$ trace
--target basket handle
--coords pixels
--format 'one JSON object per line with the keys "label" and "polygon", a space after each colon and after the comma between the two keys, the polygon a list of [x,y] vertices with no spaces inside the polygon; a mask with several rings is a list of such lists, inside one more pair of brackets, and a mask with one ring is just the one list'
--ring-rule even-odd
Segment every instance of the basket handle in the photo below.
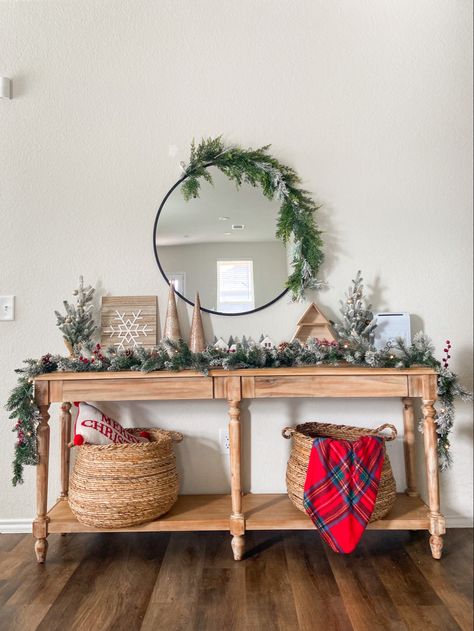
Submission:
{"label": "basket handle", "polygon": [[[394,440],[397,436],[397,430],[394,425],[389,423],[386,423],[373,430],[372,435],[378,435],[386,441],[390,441]],[[392,432],[388,436],[382,433],[386,429]]]}
{"label": "basket handle", "polygon": [[169,434],[172,441],[178,443],[182,441],[183,439],[183,434],[179,433],[181,432],[172,431],[168,431],[168,435]]}
{"label": "basket handle", "polygon": [[294,434],[296,430],[294,427],[285,427],[282,431],[282,436],[286,439],[287,439],[291,438]]}

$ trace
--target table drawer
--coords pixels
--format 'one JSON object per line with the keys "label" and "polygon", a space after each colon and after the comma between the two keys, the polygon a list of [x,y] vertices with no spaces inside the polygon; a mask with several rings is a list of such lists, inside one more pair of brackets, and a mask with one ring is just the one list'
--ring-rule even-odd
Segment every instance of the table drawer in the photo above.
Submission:
{"label": "table drawer", "polygon": [[212,379],[207,377],[189,378],[178,377],[174,378],[120,379],[94,380],[93,379],[69,380],[63,382],[62,395],[62,400],[71,401],[89,400],[94,401],[103,400],[107,401],[136,400],[158,400],[213,399],[213,386]]}
{"label": "table drawer", "polygon": [[401,397],[408,396],[407,376],[403,375],[371,376],[359,376],[300,376],[294,377],[290,376],[274,377],[255,377],[254,384],[254,394],[255,398],[278,397]]}

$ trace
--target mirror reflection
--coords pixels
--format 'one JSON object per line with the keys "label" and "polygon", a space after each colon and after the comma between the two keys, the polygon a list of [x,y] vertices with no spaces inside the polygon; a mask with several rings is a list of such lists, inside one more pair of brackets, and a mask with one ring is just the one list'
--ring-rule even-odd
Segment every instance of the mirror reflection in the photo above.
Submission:
{"label": "mirror reflection", "polygon": [[285,293],[285,283],[290,272],[288,248],[275,237],[276,227],[280,205],[278,201],[265,198],[259,188],[244,183],[238,190],[216,167],[210,167],[209,171],[213,179],[213,185],[201,180],[200,197],[185,201],[179,186],[174,189],[160,210],[156,227],[155,242],[158,260],[163,274],[181,296],[193,303],[196,292],[199,292],[202,307],[208,311],[225,314],[237,314],[246,313],[264,307]]}

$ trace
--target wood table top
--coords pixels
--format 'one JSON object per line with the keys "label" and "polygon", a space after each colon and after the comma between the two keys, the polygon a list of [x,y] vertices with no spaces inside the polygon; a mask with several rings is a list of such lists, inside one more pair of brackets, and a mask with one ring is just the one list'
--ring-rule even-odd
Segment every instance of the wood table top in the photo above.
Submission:
{"label": "wood table top", "polygon": [[[434,369],[424,366],[415,366],[408,368],[377,368],[346,365],[333,366],[321,365],[321,366],[265,368],[251,368],[230,370],[222,369],[213,369],[208,372],[208,377],[221,377],[244,376],[248,377],[267,376],[281,376],[290,375],[294,376],[323,375],[355,376],[360,375],[436,375]],[[36,376],[34,381],[47,381],[90,380],[124,379],[175,378],[200,378],[207,376],[198,371],[185,369],[181,371],[154,371],[146,373],[138,371],[101,371],[73,372],[59,371]]]}

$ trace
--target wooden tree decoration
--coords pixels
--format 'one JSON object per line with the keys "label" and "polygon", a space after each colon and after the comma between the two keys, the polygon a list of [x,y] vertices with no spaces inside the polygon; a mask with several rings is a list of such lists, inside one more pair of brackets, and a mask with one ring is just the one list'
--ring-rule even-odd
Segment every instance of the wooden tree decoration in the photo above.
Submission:
{"label": "wooden tree decoration", "polygon": [[202,320],[199,293],[196,292],[190,336],[189,349],[195,353],[204,351],[206,345],[205,340]]}
{"label": "wooden tree decoration", "polygon": [[181,334],[177,310],[175,294],[174,285],[170,283],[167,309],[164,328],[163,338],[176,341],[182,338]]}
{"label": "wooden tree decoration", "polygon": [[303,344],[310,338],[316,338],[322,340],[334,341],[335,339],[328,320],[316,305],[313,302],[306,310],[300,319],[297,324],[297,329],[293,337],[293,340],[297,339]]}

